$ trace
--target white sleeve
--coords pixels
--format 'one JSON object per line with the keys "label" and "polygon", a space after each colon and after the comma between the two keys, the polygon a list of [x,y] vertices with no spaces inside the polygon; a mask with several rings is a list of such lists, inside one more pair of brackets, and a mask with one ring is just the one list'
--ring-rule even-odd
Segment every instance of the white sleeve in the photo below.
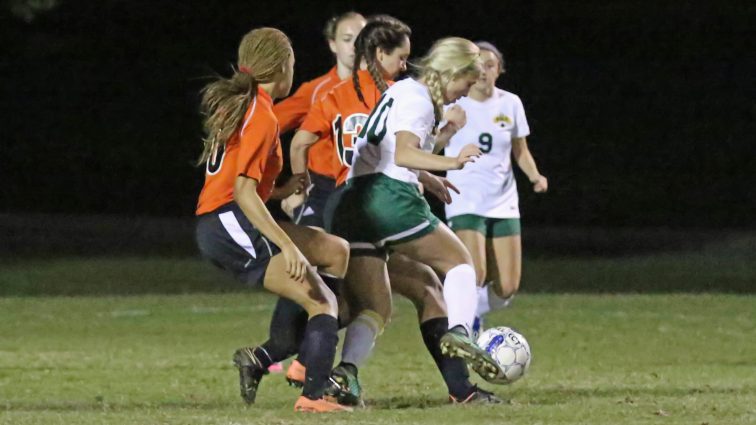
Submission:
{"label": "white sleeve", "polygon": [[393,108],[395,115],[395,124],[392,130],[395,133],[401,131],[407,131],[412,133],[418,137],[422,143],[425,139],[432,131],[432,127],[435,119],[433,109],[433,105],[426,99],[416,96],[405,96],[402,98],[395,98],[395,104]]}
{"label": "white sleeve", "polygon": [[523,105],[521,99],[515,95],[515,103],[515,126],[513,134],[514,137],[520,138],[528,136],[530,132],[529,126],[526,118]]}

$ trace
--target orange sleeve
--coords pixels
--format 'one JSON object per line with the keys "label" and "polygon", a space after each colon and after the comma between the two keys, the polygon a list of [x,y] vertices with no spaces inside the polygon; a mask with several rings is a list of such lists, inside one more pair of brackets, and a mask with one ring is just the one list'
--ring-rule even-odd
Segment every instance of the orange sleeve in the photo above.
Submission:
{"label": "orange sleeve", "polygon": [[328,135],[331,130],[331,124],[328,112],[330,109],[328,107],[332,99],[332,95],[330,94],[315,103],[310,109],[300,127],[301,129],[317,135],[322,138]]}
{"label": "orange sleeve", "polygon": [[301,85],[294,94],[283,100],[277,103],[273,107],[273,111],[278,120],[281,134],[285,133],[300,126],[307,113],[310,108],[313,88],[312,84],[308,82]]}
{"label": "orange sleeve", "polygon": [[275,147],[276,137],[276,124],[271,120],[264,117],[262,113],[255,114],[253,111],[253,116],[248,120],[250,121],[243,129],[241,133],[239,153],[237,158],[236,171],[236,176],[243,175],[255,179],[258,183],[262,182],[268,160],[272,151]]}

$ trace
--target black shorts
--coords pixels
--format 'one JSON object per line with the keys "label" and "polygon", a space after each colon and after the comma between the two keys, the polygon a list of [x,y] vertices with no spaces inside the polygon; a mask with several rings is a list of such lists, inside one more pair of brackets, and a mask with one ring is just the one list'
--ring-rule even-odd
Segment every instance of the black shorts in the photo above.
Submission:
{"label": "black shorts", "polygon": [[263,236],[248,220],[236,203],[232,202],[210,213],[204,214],[197,218],[196,237],[197,244],[202,255],[217,266],[232,273],[239,280],[243,283],[250,286],[261,285],[270,259],[281,252],[280,248]]}
{"label": "black shorts", "polygon": [[293,220],[295,224],[314,227],[325,228],[324,215],[326,203],[330,195],[335,189],[335,180],[322,175],[310,172],[310,176],[313,186],[304,204],[294,210],[294,215]]}

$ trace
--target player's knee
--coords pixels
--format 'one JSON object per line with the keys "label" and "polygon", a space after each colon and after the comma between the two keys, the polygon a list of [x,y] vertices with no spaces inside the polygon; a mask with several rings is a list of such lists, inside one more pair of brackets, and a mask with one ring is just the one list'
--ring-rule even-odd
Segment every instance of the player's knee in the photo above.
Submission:
{"label": "player's knee", "polygon": [[477,282],[476,281],[478,287],[481,287],[485,285],[487,275],[486,268],[481,265],[477,265],[474,267],[476,276]]}
{"label": "player's knee", "polygon": [[335,236],[329,235],[327,248],[329,253],[328,257],[329,261],[329,273],[341,278],[343,278],[346,274],[349,261],[349,243],[343,239]]}
{"label": "player's knee", "polygon": [[514,276],[504,279],[499,279],[497,287],[496,295],[502,298],[508,298],[516,294],[519,288],[520,282],[519,276]]}

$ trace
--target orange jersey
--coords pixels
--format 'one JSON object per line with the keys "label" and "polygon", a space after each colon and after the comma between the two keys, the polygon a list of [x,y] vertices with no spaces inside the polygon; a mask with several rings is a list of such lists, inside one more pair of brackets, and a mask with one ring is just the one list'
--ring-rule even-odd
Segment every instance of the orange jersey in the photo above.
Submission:
{"label": "orange jersey", "polygon": [[283,168],[283,156],[279,137],[278,122],[272,110],[272,99],[264,90],[258,88],[257,96],[250,104],[240,130],[231,137],[225,148],[219,147],[207,162],[205,183],[199,197],[196,213],[198,215],[214,211],[218,208],[233,201],[234,184],[237,176],[245,176],[258,181],[257,192],[263,202],[268,200],[274,187],[275,180]]}
{"label": "orange jersey", "polygon": [[323,174],[335,178],[338,186],[346,181],[353,154],[353,140],[360,132],[372,109],[378,103],[381,93],[369,72],[361,69],[358,73],[360,86],[365,102],[360,101],[354,88],[351,78],[334,87],[329,93],[313,106],[302,124],[301,129],[317,135],[321,138],[310,148],[310,160],[314,159],[311,153],[316,148],[328,153],[327,157],[320,158],[319,168],[326,170]]}
{"label": "orange jersey", "polygon": [[[333,67],[329,72],[319,77],[304,83],[298,88],[294,94],[273,106],[273,110],[279,121],[281,132],[285,133],[300,126],[305,118],[311,107],[335,86],[341,82],[337,72],[337,68]],[[309,151],[308,160],[308,168],[316,173],[333,177],[328,174],[328,168],[323,167],[323,158],[329,158],[330,152],[318,147],[314,147]]]}

